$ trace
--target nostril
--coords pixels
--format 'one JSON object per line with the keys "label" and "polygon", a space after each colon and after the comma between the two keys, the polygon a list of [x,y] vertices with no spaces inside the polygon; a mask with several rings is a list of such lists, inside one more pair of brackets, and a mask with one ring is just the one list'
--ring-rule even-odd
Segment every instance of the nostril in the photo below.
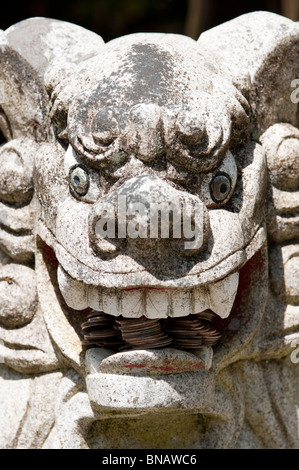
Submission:
{"label": "nostril", "polygon": [[121,251],[125,249],[126,240],[118,237],[117,233],[111,237],[107,234],[103,234],[102,231],[97,228],[97,224],[95,224],[95,228],[90,231],[90,243],[94,252],[100,255],[109,255],[116,254]]}
{"label": "nostril", "polygon": [[125,247],[125,239],[119,236],[118,230],[118,226],[116,223],[117,214],[115,205],[111,202],[108,202],[104,199],[94,205],[89,216],[89,236],[90,244],[94,252],[101,255],[106,254],[116,254]]}
{"label": "nostril", "polygon": [[196,254],[202,251],[206,248],[210,233],[210,228],[208,212],[205,206],[200,201],[189,205],[187,212],[184,205],[183,208],[182,214],[181,237],[173,237],[170,244],[172,250],[181,256],[188,257]]}
{"label": "nostril", "polygon": [[97,255],[98,254],[105,255],[105,254],[109,255],[116,254],[120,251],[124,249],[124,241],[121,242],[120,240],[116,238],[112,239],[103,238],[99,236],[100,237],[95,237],[93,244],[93,249]]}

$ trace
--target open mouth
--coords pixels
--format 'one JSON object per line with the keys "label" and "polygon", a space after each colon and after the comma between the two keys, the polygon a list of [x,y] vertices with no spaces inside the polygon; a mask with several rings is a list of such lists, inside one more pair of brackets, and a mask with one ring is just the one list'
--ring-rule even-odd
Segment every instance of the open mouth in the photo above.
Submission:
{"label": "open mouth", "polygon": [[[38,260],[41,279],[39,294],[43,304],[46,323],[54,341],[62,351],[63,355],[85,377],[89,400],[100,413],[109,413],[113,410],[121,413],[142,413],[150,408],[202,410],[218,413],[215,398],[215,377],[223,365],[223,350],[230,361],[230,351],[243,347],[244,341],[237,340],[249,321],[259,322],[259,318],[252,317],[252,308],[244,315],[244,303],[250,306],[252,302],[251,287],[254,286],[257,303],[263,294],[260,283],[262,272],[266,269],[263,260],[263,248],[252,253],[248,250],[249,260],[215,281],[190,287],[154,286],[143,285],[121,288],[110,288],[85,282],[71,277],[57,258],[53,249],[42,240],[38,238]],[[42,287],[49,283],[52,287],[50,292]],[[64,341],[66,328],[69,332],[68,342]],[[211,408],[210,401],[215,404]]]}
{"label": "open mouth", "polygon": [[[61,265],[57,263],[57,284],[68,309],[82,314],[77,331],[85,348],[105,348],[104,360],[99,361],[98,371],[106,367],[106,357],[116,356],[108,361],[113,371],[128,374],[142,371],[151,375],[159,370],[162,374],[211,368],[212,349],[222,336],[223,325],[231,313],[239,283],[239,273],[233,273],[220,280],[201,286],[189,288],[171,288],[142,286],[122,289],[105,288],[100,286],[93,286],[74,279],[65,271]],[[153,351],[145,367],[141,358],[145,350]],[[135,351],[134,364],[130,363],[130,351]]]}
{"label": "open mouth", "polygon": [[155,319],[150,320],[145,317],[137,319],[128,319],[121,317],[117,320],[99,312],[93,312],[88,315],[87,321],[82,324],[82,328],[84,336],[83,344],[88,346],[93,345],[100,347],[106,347],[120,351],[135,349],[154,349],[169,346],[179,349],[197,349],[207,345],[214,346],[222,334],[213,325],[213,320],[215,315],[210,311],[206,311],[201,314],[180,318],[163,320]]}

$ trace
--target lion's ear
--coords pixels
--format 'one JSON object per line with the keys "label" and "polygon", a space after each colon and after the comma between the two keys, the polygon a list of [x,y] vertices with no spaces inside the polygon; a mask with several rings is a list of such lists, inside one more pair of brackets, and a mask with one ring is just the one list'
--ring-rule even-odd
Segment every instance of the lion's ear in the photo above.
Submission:
{"label": "lion's ear", "polygon": [[299,24],[274,13],[260,11],[243,15],[203,33],[198,40],[199,45],[209,50],[218,57],[218,62],[224,72],[248,99],[251,105],[254,136],[257,140],[272,124],[283,122],[287,122],[298,128],[299,120],[297,103],[293,102],[291,95],[294,90],[292,83],[299,75]]}
{"label": "lion's ear", "polygon": [[292,240],[299,236],[298,198],[299,180],[298,176],[299,140],[299,118],[297,93],[294,87],[299,88],[299,24],[281,16],[268,12],[253,12],[239,17],[210,30],[202,34],[198,41],[199,45],[207,49],[216,56],[223,73],[236,85],[249,102],[251,110],[251,137],[262,144],[266,157],[269,178],[268,185],[269,191],[267,203],[267,228],[270,242],[280,243]]}
{"label": "lion's ear", "polygon": [[44,86],[38,78],[37,74],[31,66],[8,42],[4,32],[1,37],[0,52],[0,74],[1,124],[1,129],[7,140],[15,139],[26,136],[31,136],[37,141],[49,139],[50,127],[47,104],[48,100]]}
{"label": "lion's ear", "polygon": [[99,35],[74,24],[63,21],[39,17],[24,20],[12,26],[4,32],[8,44],[26,60],[37,73],[42,81],[48,69],[58,65],[66,67],[70,64],[77,64],[99,53],[104,43],[103,39]]}
{"label": "lion's ear", "polygon": [[[20,61],[19,69],[23,69],[23,78],[18,76],[17,81],[32,100],[35,97],[40,99],[40,103],[23,103],[26,110],[34,109],[40,127],[49,131],[50,119],[54,125],[54,131],[57,136],[63,129],[66,119],[67,107],[55,104],[56,99],[61,90],[63,81],[70,85],[72,97],[78,90],[72,79],[76,72],[77,67],[83,62],[100,53],[104,45],[103,39],[98,35],[79,26],[67,22],[45,18],[30,18],[12,26],[4,33],[7,46]],[[19,89],[13,89],[13,96],[18,96]],[[10,71],[10,77],[15,73],[15,64],[12,64],[14,72]],[[25,73],[26,65],[31,71]],[[42,139],[50,137],[42,135]]]}
{"label": "lion's ear", "polygon": [[[51,93],[54,79],[58,84],[65,77],[66,69],[76,66],[87,58],[98,53],[103,45],[103,41],[101,37],[78,26],[61,21],[43,18],[32,18],[16,24],[0,34],[0,129],[2,133],[2,145],[0,152],[1,173],[0,178],[0,201],[18,206],[28,204],[32,198],[33,194],[32,172],[34,155],[38,149],[38,143],[55,141],[57,133],[51,119]],[[23,227],[28,233],[28,226]],[[48,80],[50,74],[53,80]],[[10,221],[14,218],[11,214]]]}

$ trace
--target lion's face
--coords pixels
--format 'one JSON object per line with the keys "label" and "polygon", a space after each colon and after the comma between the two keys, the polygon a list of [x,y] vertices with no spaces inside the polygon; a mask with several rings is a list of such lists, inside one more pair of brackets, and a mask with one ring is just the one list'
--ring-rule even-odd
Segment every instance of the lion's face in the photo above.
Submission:
{"label": "lion's face", "polygon": [[[282,373],[294,374],[285,359],[298,335],[298,106],[289,98],[291,80],[298,75],[298,25],[269,13],[258,12],[238,18],[203,34],[197,42],[183,36],[168,34],[135,34],[105,43],[99,36],[69,23],[39,18],[24,21],[0,34],[0,128],[2,133],[0,191],[0,353],[7,366],[21,373],[59,377],[53,409],[38,441],[42,446],[50,428],[65,447],[109,447],[118,445],[113,437],[125,424],[127,448],[141,443],[148,426],[150,446],[162,446],[229,447],[237,443],[260,442],[265,446],[293,446],[296,432],[285,434],[296,408],[290,390],[297,380],[293,377],[282,382]],[[28,417],[37,416],[33,393]]]}
{"label": "lion's face", "polygon": [[[219,405],[217,378],[223,368],[246,354],[247,347],[258,329],[265,301],[266,271],[265,233],[263,226],[263,202],[265,198],[265,160],[260,146],[250,142],[246,133],[246,114],[237,90],[230,86],[231,96],[223,98],[220,104],[210,92],[218,86],[217,74],[202,60],[201,75],[187,68],[201,58],[194,48],[183,57],[180,39],[176,38],[171,44],[155,41],[155,37],[140,41],[131,39],[111,42],[103,61],[98,86],[73,98],[68,110],[67,146],[47,144],[36,160],[36,179],[40,213],[37,232],[40,253],[37,270],[44,282],[50,281],[55,286],[51,302],[44,296],[44,314],[54,340],[86,378],[91,402],[97,411],[112,409],[122,413],[138,413],[147,408],[182,409],[223,417],[223,405]],[[234,143],[236,120],[244,126],[242,143]],[[66,319],[74,328],[67,341],[62,334]],[[153,391],[151,400],[140,383],[143,379]],[[230,107],[232,100],[239,109],[233,120]],[[176,384],[180,384],[180,397],[173,399]],[[123,393],[129,387],[131,393]]]}

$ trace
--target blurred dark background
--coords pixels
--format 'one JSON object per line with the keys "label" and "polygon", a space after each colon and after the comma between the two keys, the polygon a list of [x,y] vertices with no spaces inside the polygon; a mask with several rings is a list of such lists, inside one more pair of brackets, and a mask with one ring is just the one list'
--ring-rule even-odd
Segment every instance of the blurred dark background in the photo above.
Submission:
{"label": "blurred dark background", "polygon": [[284,15],[294,20],[299,20],[299,0],[232,0],[228,1],[204,0],[71,0],[28,0],[22,3],[6,2],[5,8],[1,11],[0,29],[5,29],[17,22],[30,17],[41,16],[68,21],[80,25],[101,35],[106,41],[122,35],[137,32],[168,32],[184,34],[196,38],[203,31],[247,12],[259,10],[265,10]]}

